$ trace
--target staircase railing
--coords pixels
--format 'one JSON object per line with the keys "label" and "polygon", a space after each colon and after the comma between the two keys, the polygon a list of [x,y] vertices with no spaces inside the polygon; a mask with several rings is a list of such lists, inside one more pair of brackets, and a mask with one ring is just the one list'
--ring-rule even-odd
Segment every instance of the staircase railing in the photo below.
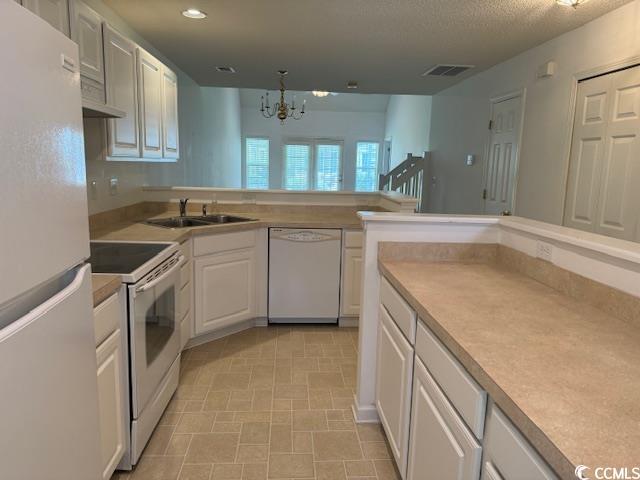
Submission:
{"label": "staircase railing", "polygon": [[396,191],[418,199],[418,211],[424,211],[424,183],[426,171],[428,167],[429,156],[429,152],[424,152],[424,156],[420,157],[408,154],[406,159],[386,174],[379,175],[379,190]]}

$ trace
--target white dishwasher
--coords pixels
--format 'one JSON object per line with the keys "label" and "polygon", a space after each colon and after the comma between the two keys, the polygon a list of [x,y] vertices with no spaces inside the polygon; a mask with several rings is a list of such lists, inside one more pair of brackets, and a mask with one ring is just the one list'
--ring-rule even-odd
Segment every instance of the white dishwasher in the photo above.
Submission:
{"label": "white dishwasher", "polygon": [[342,230],[336,229],[295,229],[271,228],[269,232],[269,294],[268,315],[270,323],[337,323],[339,315]]}

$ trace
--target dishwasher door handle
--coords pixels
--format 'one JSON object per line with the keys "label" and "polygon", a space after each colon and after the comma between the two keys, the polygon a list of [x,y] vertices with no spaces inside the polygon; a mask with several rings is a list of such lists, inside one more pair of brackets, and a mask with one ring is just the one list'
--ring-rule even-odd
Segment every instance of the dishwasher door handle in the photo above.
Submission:
{"label": "dishwasher door handle", "polygon": [[322,232],[303,230],[302,231],[288,232],[280,234],[272,235],[272,240],[281,240],[293,242],[313,243],[329,241],[337,241],[341,240],[340,235],[334,235]]}

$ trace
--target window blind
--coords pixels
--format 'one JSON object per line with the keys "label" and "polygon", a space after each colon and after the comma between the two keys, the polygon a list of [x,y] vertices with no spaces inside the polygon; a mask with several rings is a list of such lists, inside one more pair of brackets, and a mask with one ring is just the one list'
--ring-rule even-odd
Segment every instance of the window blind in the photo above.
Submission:
{"label": "window blind", "polygon": [[375,142],[358,142],[356,154],[356,172],[355,191],[378,191],[378,174],[379,152],[379,143]]}
{"label": "window blind", "polygon": [[310,145],[306,144],[285,144],[285,165],[284,188],[290,190],[308,190],[310,187],[310,164],[311,160],[310,156],[311,152]]}
{"label": "window blind", "polygon": [[315,173],[315,186],[316,190],[332,191],[336,191],[340,189],[341,178],[341,145],[335,144],[316,144]]}
{"label": "window blind", "polygon": [[246,188],[251,189],[269,189],[269,139],[261,138],[246,138],[246,167],[245,171],[246,179]]}

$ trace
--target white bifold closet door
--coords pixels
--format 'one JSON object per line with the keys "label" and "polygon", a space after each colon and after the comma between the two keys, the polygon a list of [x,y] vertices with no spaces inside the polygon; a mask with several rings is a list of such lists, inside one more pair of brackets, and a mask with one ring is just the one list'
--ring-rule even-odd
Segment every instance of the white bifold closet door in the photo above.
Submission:
{"label": "white bifold closet door", "polygon": [[585,80],[579,84],[577,98],[564,219],[566,226],[627,240],[640,241],[640,66]]}

